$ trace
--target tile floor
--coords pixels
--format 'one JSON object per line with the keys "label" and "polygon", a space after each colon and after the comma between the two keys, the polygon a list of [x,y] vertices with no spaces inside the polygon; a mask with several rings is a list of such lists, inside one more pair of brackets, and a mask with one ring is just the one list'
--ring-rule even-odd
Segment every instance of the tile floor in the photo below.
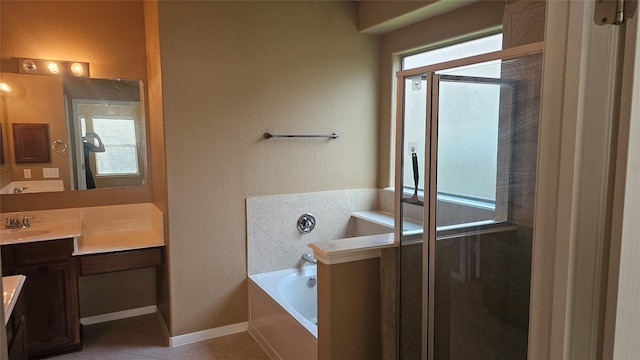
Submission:
{"label": "tile floor", "polygon": [[164,346],[164,337],[156,314],[152,314],[87,326],[83,327],[83,351],[71,353],[51,358],[57,360],[150,360],[154,359],[167,360],[197,360],[201,359],[224,360],[270,360],[266,354],[249,333],[245,332],[171,348]]}

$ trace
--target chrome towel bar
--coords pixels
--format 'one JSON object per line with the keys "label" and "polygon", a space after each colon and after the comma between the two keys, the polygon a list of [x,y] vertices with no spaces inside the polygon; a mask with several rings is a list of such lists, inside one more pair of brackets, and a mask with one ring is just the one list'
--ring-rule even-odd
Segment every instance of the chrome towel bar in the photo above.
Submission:
{"label": "chrome towel bar", "polygon": [[268,132],[267,132],[263,134],[264,139],[279,138],[329,138],[336,139],[340,136],[336,133],[334,133],[326,135],[291,135],[280,135],[272,134]]}

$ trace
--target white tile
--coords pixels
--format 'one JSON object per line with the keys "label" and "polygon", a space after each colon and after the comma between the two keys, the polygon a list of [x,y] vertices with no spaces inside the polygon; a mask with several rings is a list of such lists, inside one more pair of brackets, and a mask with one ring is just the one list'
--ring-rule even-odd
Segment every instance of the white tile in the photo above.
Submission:
{"label": "white tile", "polygon": [[374,210],[379,208],[378,193],[378,189],[358,189],[356,193],[356,207],[354,211]]}

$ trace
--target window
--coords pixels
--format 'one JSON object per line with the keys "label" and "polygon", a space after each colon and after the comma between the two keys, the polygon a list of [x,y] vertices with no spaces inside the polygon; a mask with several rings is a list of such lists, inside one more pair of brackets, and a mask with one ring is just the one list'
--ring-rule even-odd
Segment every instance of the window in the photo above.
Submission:
{"label": "window", "polygon": [[[501,202],[508,198],[500,190],[505,179],[501,178],[500,167],[508,166],[500,152],[506,150],[500,140],[500,132],[510,108],[511,84],[502,79],[502,61],[498,60],[435,72],[435,81],[439,94],[432,100],[437,102],[438,133],[437,188],[439,207],[447,203],[483,210],[463,219],[452,219],[441,225],[490,220],[504,220],[504,206]],[[414,148],[421,168],[425,161],[425,144],[427,92],[429,72],[406,78],[404,89],[404,158],[403,185],[406,191],[414,191],[414,180],[411,154]],[[502,33],[487,37],[403,57],[402,62],[403,71],[501,50],[502,46]],[[420,169],[418,192],[423,192],[426,173],[425,169]]]}
{"label": "window", "polygon": [[[99,152],[95,153],[96,169],[96,176],[133,175],[139,174],[137,148],[135,129],[135,119],[126,117],[108,117],[93,117],[92,122],[93,132],[99,134],[105,148],[105,152]],[[86,124],[82,116],[82,133],[86,135]]]}
{"label": "window", "polygon": [[404,70],[431,65],[482,54],[502,50],[502,33],[489,36],[452,45],[429,50],[422,52],[406,56],[402,58],[402,69]]}

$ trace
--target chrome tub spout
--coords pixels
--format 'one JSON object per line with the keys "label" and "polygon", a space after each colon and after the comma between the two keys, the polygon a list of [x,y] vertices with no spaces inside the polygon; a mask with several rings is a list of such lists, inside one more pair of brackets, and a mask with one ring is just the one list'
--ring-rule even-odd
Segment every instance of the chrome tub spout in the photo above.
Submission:
{"label": "chrome tub spout", "polygon": [[312,254],[308,253],[304,253],[301,258],[305,261],[313,265],[317,264],[317,261]]}

